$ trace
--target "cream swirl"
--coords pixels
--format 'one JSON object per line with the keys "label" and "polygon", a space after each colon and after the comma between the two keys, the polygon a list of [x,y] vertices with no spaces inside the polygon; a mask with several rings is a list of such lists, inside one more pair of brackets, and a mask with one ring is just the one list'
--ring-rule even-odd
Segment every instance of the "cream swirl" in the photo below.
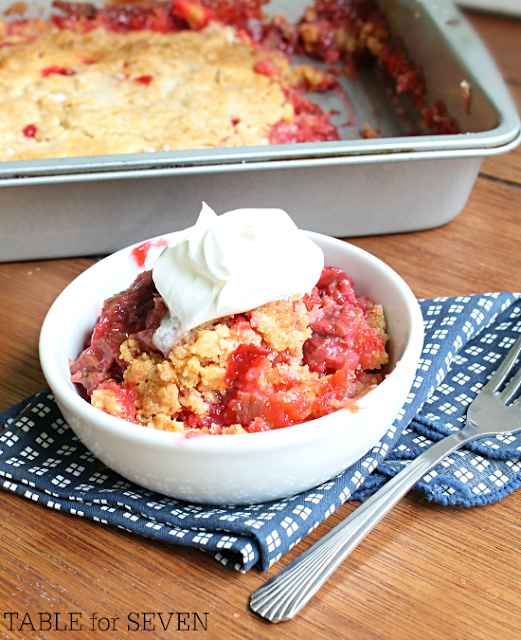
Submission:
{"label": "cream swirl", "polygon": [[186,236],[169,244],[159,256],[153,268],[153,281],[169,309],[153,338],[155,347],[166,355],[184,332],[219,318],[251,310],[269,302],[285,299],[310,292],[319,279],[324,263],[323,251],[298,228],[287,214],[279,209],[238,209],[218,216],[205,202],[194,228],[189,229]]}

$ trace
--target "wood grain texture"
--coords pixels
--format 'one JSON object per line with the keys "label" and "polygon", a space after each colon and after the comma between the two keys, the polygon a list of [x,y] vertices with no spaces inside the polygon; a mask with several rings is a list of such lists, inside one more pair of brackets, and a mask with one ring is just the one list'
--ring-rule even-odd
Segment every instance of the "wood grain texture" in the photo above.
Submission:
{"label": "wood grain texture", "polygon": [[[491,15],[469,12],[468,17],[471,23],[481,36],[484,42],[489,48],[507,84],[517,109],[521,112],[521,78],[520,65],[521,45],[519,33],[520,19],[499,17]],[[510,153],[485,159],[482,168],[482,174],[513,182],[521,185],[521,145],[514,150]]]}
{"label": "wood grain texture", "polygon": [[[521,617],[518,593],[521,582],[521,492],[514,493],[498,504],[474,509],[450,508],[430,504],[418,494],[411,493],[385,518],[312,600],[296,620],[279,625],[269,624],[248,611],[249,595],[356,507],[345,505],[264,575],[254,569],[243,575],[220,565],[200,551],[160,543],[46,508],[2,489],[0,493],[0,638],[177,638],[180,632],[162,630],[156,617],[156,630],[136,633],[126,629],[130,612],[208,612],[208,629],[191,633],[196,637],[244,639],[334,638],[404,640],[519,640]],[[521,290],[521,150],[487,159],[463,213],[442,228],[416,233],[355,239],[351,241],[385,260],[408,281],[418,298],[502,290]],[[0,411],[46,385],[38,364],[37,344],[40,325],[49,306],[64,286],[93,262],[95,258],[0,264],[0,353]],[[518,103],[521,107],[521,21],[469,13],[471,20],[492,51]],[[29,613],[34,621],[39,611],[63,615],[80,611],[85,628],[91,615],[116,619],[116,630],[71,632],[45,631],[9,631],[5,612]]]}

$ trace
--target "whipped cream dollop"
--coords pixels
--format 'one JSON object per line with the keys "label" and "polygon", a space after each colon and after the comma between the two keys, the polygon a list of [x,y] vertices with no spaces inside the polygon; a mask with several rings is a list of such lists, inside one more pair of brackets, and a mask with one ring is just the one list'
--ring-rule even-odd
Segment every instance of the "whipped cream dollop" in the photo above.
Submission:
{"label": "whipped cream dollop", "polygon": [[301,231],[284,211],[279,209],[238,209],[219,216],[204,202],[199,218],[184,238],[172,241],[159,256],[153,268],[152,276],[157,289],[169,309],[153,337],[154,346],[166,355],[184,332],[216,319],[248,311],[267,303],[303,295],[311,291],[318,281],[324,265],[324,257],[321,249]]}

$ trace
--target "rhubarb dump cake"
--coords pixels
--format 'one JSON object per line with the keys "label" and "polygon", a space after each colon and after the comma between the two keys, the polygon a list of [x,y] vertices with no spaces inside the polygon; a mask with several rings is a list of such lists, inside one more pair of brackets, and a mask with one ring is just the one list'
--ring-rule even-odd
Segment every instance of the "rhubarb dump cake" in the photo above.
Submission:
{"label": "rhubarb dump cake", "polygon": [[[200,219],[188,236],[163,250],[152,270],[143,271],[129,288],[106,301],[87,347],[71,365],[72,378],[93,405],[110,414],[149,428],[181,432],[225,434],[266,431],[309,421],[342,408],[356,409],[356,398],[381,382],[380,368],[388,362],[386,324],[381,305],[355,293],[351,279],[343,270],[323,264],[323,255],[319,247],[297,229],[282,210],[243,210],[218,216],[204,207]],[[285,240],[290,241],[294,251],[280,256]],[[238,219],[246,221],[238,230]]]}
{"label": "rhubarb dump cake", "polygon": [[[101,8],[56,0],[54,16],[48,21],[19,19],[0,21],[0,160],[33,159],[274,144],[290,142],[322,142],[340,139],[338,128],[331,123],[331,115],[310,99],[310,92],[339,91],[338,74],[356,75],[359,64],[377,64],[391,80],[395,91],[407,93],[433,133],[454,133],[458,128],[441,103],[426,105],[423,73],[392,34],[387,19],[374,0],[317,0],[294,26],[282,16],[264,19],[261,8],[268,0],[145,0],[129,3],[115,1]],[[361,125],[360,136],[378,135],[376,128]],[[306,55],[309,63],[292,65],[292,56]],[[324,62],[329,68],[319,69],[312,60]]]}

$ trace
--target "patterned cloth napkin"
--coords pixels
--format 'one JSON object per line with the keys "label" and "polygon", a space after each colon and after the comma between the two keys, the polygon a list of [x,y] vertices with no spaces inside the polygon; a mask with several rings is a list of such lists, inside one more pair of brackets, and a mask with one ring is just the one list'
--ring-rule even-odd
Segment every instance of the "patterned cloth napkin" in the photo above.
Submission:
{"label": "patterned cloth napkin", "polygon": [[[164,541],[199,547],[224,564],[245,572],[254,565],[264,571],[348,500],[362,500],[376,490],[433,442],[462,427],[468,405],[506,354],[521,332],[521,294],[493,293],[488,294],[420,301],[425,323],[425,344],[415,381],[406,403],[386,436],[362,459],[339,476],[307,492],[274,502],[242,507],[194,505],[143,489],[111,471],[83,446],[64,421],[48,389],[11,408],[0,417],[0,424],[6,428],[0,436],[0,472],[2,487],[43,505]],[[501,500],[521,484],[521,434],[482,439],[451,455],[421,480],[416,487],[430,499],[445,504],[473,506]]]}

